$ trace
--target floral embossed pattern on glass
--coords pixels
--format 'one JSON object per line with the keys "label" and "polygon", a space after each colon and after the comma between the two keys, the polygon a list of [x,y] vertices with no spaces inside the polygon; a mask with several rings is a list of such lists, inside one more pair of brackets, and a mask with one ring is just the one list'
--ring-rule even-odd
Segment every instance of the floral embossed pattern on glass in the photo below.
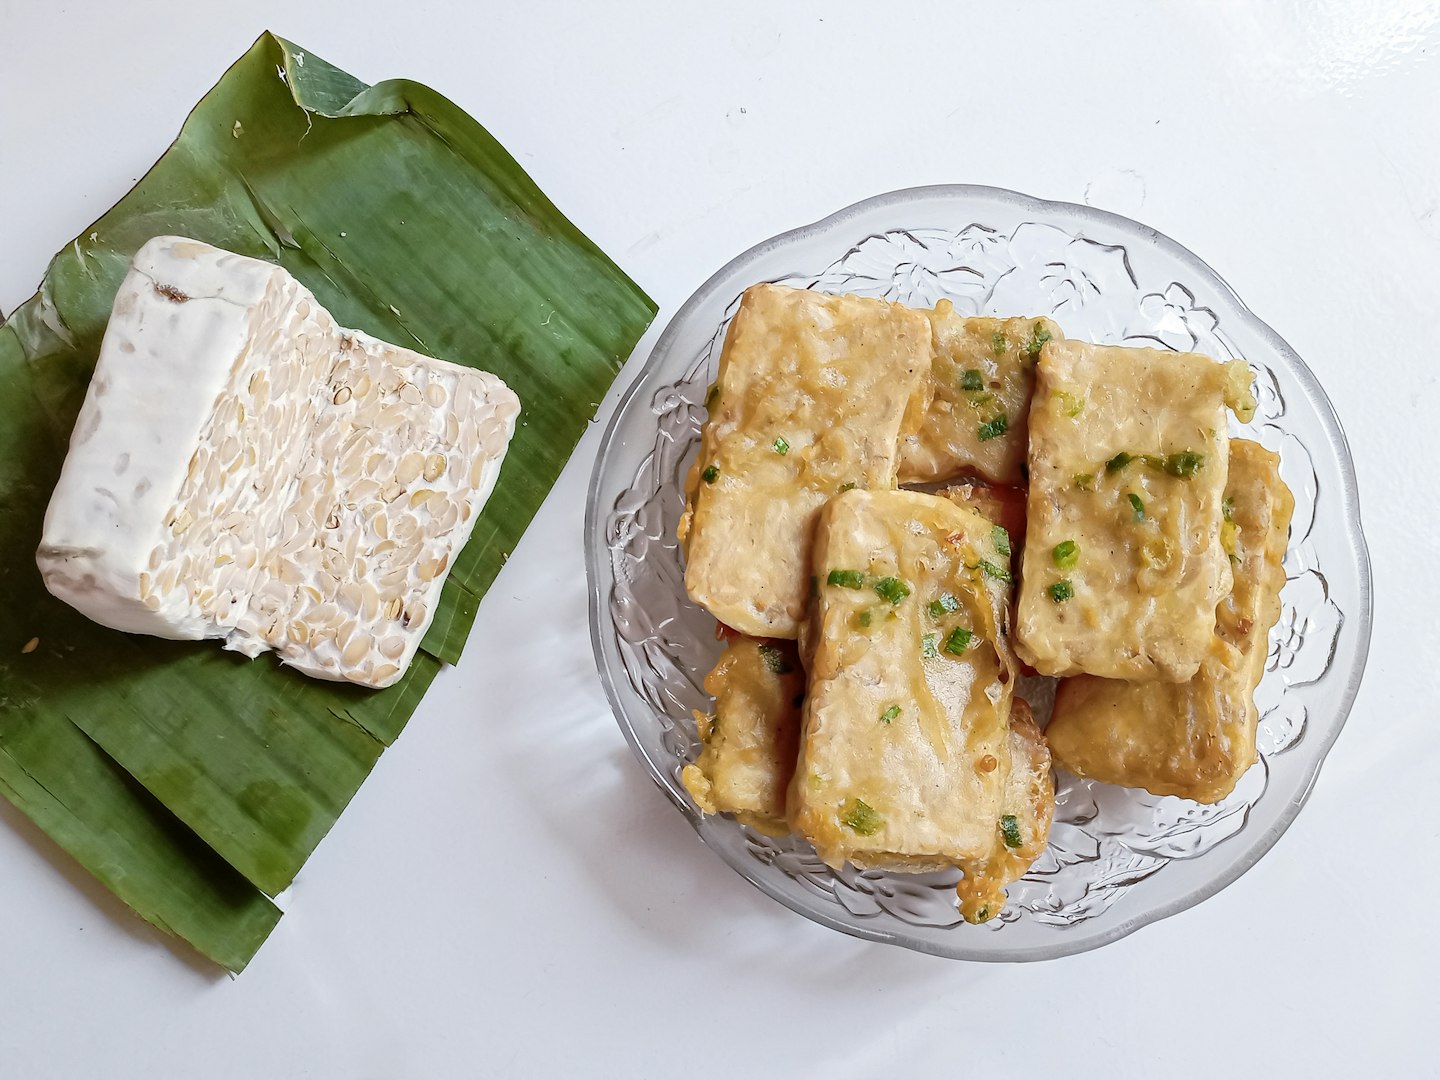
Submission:
{"label": "floral embossed pattern on glass", "polygon": [[[623,399],[599,452],[586,520],[592,635],[600,673],[625,736],[655,779],[717,854],[764,892],[811,919],[858,936],[953,958],[1030,961],[1092,949],[1194,904],[1236,879],[1270,848],[1298,812],[1351,706],[1363,669],[1370,631],[1370,578],[1349,451],[1325,393],[1293,350],[1247,309],[1210,268],[1174,242],[1131,220],[1085,207],[1044,202],[997,189],[958,186],[911,189],[865,201],[817,224],[762,243],[721,270],[684,304]],[[1281,453],[1283,476],[1297,498],[1281,610],[1258,695],[1260,759],[1223,803],[1211,806],[1076,779],[1061,772],[1051,844],[1026,877],[1010,887],[1008,907],[987,925],[965,925],[955,908],[954,872],[917,875],[825,867],[803,840],[765,837],[725,817],[701,817],[677,778],[698,747],[691,711],[711,706],[700,684],[720,652],[713,618],[686,599],[675,527],[683,505],[682,480],[696,448],[725,327],[744,288],[760,280],[925,305],[947,297],[961,314],[1054,316],[1069,337],[1202,352],[1218,358],[1245,357],[1255,371],[1259,407],[1252,422],[1232,429]],[[1048,715],[1047,681],[1026,687],[1040,717]]]}

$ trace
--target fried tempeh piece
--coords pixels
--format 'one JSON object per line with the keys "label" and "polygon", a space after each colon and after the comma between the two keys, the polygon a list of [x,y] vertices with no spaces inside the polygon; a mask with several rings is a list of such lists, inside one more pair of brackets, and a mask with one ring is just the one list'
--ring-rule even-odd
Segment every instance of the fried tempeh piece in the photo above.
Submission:
{"label": "fried tempeh piece", "polygon": [[[826,864],[920,871],[955,865],[967,871],[961,911],[974,922],[997,913],[1004,898],[998,893],[1013,868],[998,853],[997,842],[1020,853],[1032,849],[1029,839],[1006,846],[1021,815],[1012,789],[1011,708],[1016,662],[1008,643],[1009,561],[995,545],[995,526],[976,512],[937,496],[905,491],[854,492],[832,499],[817,525],[814,566],[818,584],[813,655],[797,766],[788,801],[792,826],[814,844]],[[1028,814],[1038,834],[1043,814]]]}
{"label": "fried tempeh piece", "polygon": [[1222,364],[1198,354],[1093,345],[1069,340],[1048,342],[1041,351],[1030,418],[1028,528],[1016,629],[1016,651],[1042,675],[1065,676],[1085,673],[1114,679],[1185,681],[1195,674],[1213,639],[1215,605],[1230,591],[1233,575],[1220,543],[1222,498],[1228,469],[1227,403],[1248,419],[1250,373],[1242,360]]}
{"label": "fried tempeh piece", "polygon": [[1046,847],[1055,807],[1055,792],[1051,753],[1026,700],[1016,695],[1012,701],[1007,740],[1011,761],[1010,772],[1001,797],[1000,829],[992,839],[990,855],[966,865],[966,876],[958,886],[961,911],[970,922],[984,922],[1004,907],[1004,888],[1024,875]]}
{"label": "fried tempeh piece", "polygon": [[[936,494],[966,508],[974,510],[1005,531],[1004,536],[991,532],[1000,554],[1008,557],[1001,565],[1013,572],[1017,571],[1025,534],[1025,489],[966,481],[945,487]],[[798,640],[802,663],[809,669],[813,650],[814,620],[809,617],[802,625]],[[811,612],[815,598],[812,596]]]}
{"label": "fried tempeh piece", "polygon": [[1023,487],[995,486],[967,482],[946,486],[936,493],[950,500],[975,509],[993,523],[1005,529],[1012,552],[1012,561],[1017,569],[1025,538],[1026,491]]}
{"label": "fried tempeh piece", "polygon": [[[1018,577],[1022,560],[1026,535],[1026,488],[988,485],[967,481],[945,487],[938,494],[953,501],[973,508],[1006,531],[1010,550],[1009,569]],[[1032,676],[1036,674],[1032,668],[1021,662],[1021,676]]]}
{"label": "fried tempeh piece", "polygon": [[701,810],[706,814],[731,813],[740,821],[770,835],[787,834],[786,795],[795,764],[805,682],[792,641],[764,642],[741,636],[731,641],[704,682],[704,690],[715,698],[714,714],[694,714],[703,747],[695,762],[682,769],[681,780]]}
{"label": "fried tempeh piece", "polygon": [[1278,473],[1278,457],[1252,441],[1232,441],[1223,538],[1234,562],[1234,589],[1217,609],[1213,645],[1195,677],[1186,684],[1155,682],[1135,684],[1082,676],[1062,681],[1047,734],[1057,761],[1079,776],[1208,803],[1222,800],[1256,759],[1254,692],[1262,677],[1268,649],[1268,633],[1278,618],[1285,573],[1282,565],[1294,500]]}
{"label": "fried tempeh piece", "polygon": [[813,525],[822,505],[843,490],[893,487],[904,418],[919,418],[929,389],[931,327],[922,313],[880,300],[833,296],[772,285],[757,285],[746,291],[728,332],[698,456],[687,481],[687,506],[677,533],[687,551],[686,588],[690,596],[728,626],[755,637],[795,638],[805,615]]}
{"label": "fried tempeh piece", "polygon": [[925,483],[945,480],[971,470],[996,484],[1022,484],[1027,445],[1026,428],[1037,357],[1045,342],[1064,337],[1059,327],[1049,318],[1017,318],[961,317],[949,300],[942,300],[927,314],[934,333],[934,356],[931,372],[933,397],[920,422],[909,425],[917,430],[902,440],[898,479],[902,483]]}

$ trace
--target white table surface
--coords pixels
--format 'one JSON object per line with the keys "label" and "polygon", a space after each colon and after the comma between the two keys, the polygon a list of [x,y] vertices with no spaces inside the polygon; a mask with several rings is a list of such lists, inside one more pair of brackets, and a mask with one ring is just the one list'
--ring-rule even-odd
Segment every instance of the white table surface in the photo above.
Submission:
{"label": "white table surface", "polygon": [[9,1077],[779,1077],[959,1073],[1089,1077],[1435,1075],[1440,816],[1435,787],[1440,709],[1440,414],[1435,307],[1440,295],[1440,4],[1370,0],[1118,4],[948,5],[725,3],[703,13],[682,3],[451,3],[0,0],[0,309],[11,310],[33,290],[49,256],[124,193],[172,139],[188,109],[263,29],[271,28],[369,81],[405,75],[436,87],[488,125],[563,209],[657,299],[661,315],[616,387],[624,385],[675,308],[717,267],[753,243],[875,193],[922,183],[973,181],[1136,216],[1199,253],[1306,358],[1335,402],[1354,449],[1375,575],[1375,631],[1365,685],[1305,812],[1260,865],[1212,900],[1094,953],[1031,966],[968,965],[860,942],[806,922],[759,894],[708,853],[631,757],[611,717],[590,659],[582,569],[582,501],[600,431],[593,427],[485,603],[462,664],[447,673],[298,879],[279,928],[242,978],[232,980],[168,947],[6,805],[0,808],[0,1074]]}

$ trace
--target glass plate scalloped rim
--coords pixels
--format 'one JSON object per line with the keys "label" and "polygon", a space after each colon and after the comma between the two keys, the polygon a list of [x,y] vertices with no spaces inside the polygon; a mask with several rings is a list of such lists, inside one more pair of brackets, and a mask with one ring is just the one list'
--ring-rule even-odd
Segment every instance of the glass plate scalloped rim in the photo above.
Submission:
{"label": "glass plate scalloped rim", "polygon": [[[853,936],[956,959],[1031,962],[1091,950],[1200,902],[1236,880],[1271,848],[1302,808],[1355,699],[1368,653],[1372,608],[1369,558],[1361,529],[1354,466],[1337,415],[1314,375],[1284,339],[1254,315],[1211,268],[1172,239],[1118,214],[979,185],[941,185],[900,190],[868,199],[750,248],[714,274],[676,313],[622,397],[601,441],[587,502],[585,533],[591,638],[602,683],[625,738],[654,779],[710,848],[751,884],[801,915]],[[1285,590],[1302,581],[1306,597],[1288,602],[1272,637],[1261,700],[1261,760],[1219,809],[1078,780],[1061,773],[1052,851],[1012,890],[1003,914],[980,928],[934,918],[954,876],[827,870],[801,841],[768,839],[728,818],[701,816],[678,780],[679,765],[696,746],[688,710],[709,701],[698,686],[720,645],[685,656],[677,628],[713,627],[713,619],[684,599],[673,529],[679,483],[692,451],[666,431],[667,422],[689,437],[698,427],[723,328],[742,289],[761,279],[926,303],[949,295],[963,313],[1055,315],[1069,335],[1243,356],[1258,368],[1261,409],[1249,430],[1282,453],[1282,469],[1297,497]],[[1133,285],[1141,316],[1150,306],[1150,325],[1118,332],[1086,316],[1086,296],[1099,299],[1106,274]],[[1057,279],[1064,298],[1049,311],[996,307],[996,287],[1028,264],[1041,289]],[[1062,875],[1078,867],[1092,878],[1078,904],[1050,897]],[[1162,842],[1133,835],[1135,809],[1167,820]],[[654,565],[656,595],[637,608],[627,586]],[[1097,270],[1044,250],[1051,241],[1104,259]],[[796,271],[804,250],[831,257],[819,271]],[[982,249],[989,242],[1006,248],[987,276]],[[648,619],[648,602],[676,604],[670,618]],[[616,632],[618,607],[633,642]],[[1097,829],[1108,813],[1121,825]],[[649,628],[636,636],[630,615]],[[1307,425],[1308,445],[1292,430]]]}

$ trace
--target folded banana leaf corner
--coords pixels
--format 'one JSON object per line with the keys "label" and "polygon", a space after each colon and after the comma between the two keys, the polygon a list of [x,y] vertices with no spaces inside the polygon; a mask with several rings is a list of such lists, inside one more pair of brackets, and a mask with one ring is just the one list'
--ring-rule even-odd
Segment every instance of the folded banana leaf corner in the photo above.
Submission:
{"label": "folded banana leaf corner", "polygon": [[[241,971],[281,917],[271,898],[288,885],[416,708],[443,663],[457,661],[481,599],[555,481],[602,397],[656,312],[651,300],[557,210],[505,150],[474,120],[434,90],[402,79],[368,86],[295,45],[265,33],[189,115],[176,141],[130,193],[53,259],[38,293],[0,326],[0,606],[0,792],[135,911],[231,971]],[[275,262],[292,271],[344,325],[451,360],[495,371],[518,393],[524,410],[497,486],[452,573],[422,651],[402,682],[380,692],[306,679],[266,658],[248,662],[209,643],[179,643],[121,634],[91,623],[46,593],[34,564],[44,515],[93,366],[115,293],[133,252],[154,235],[174,233]]]}

